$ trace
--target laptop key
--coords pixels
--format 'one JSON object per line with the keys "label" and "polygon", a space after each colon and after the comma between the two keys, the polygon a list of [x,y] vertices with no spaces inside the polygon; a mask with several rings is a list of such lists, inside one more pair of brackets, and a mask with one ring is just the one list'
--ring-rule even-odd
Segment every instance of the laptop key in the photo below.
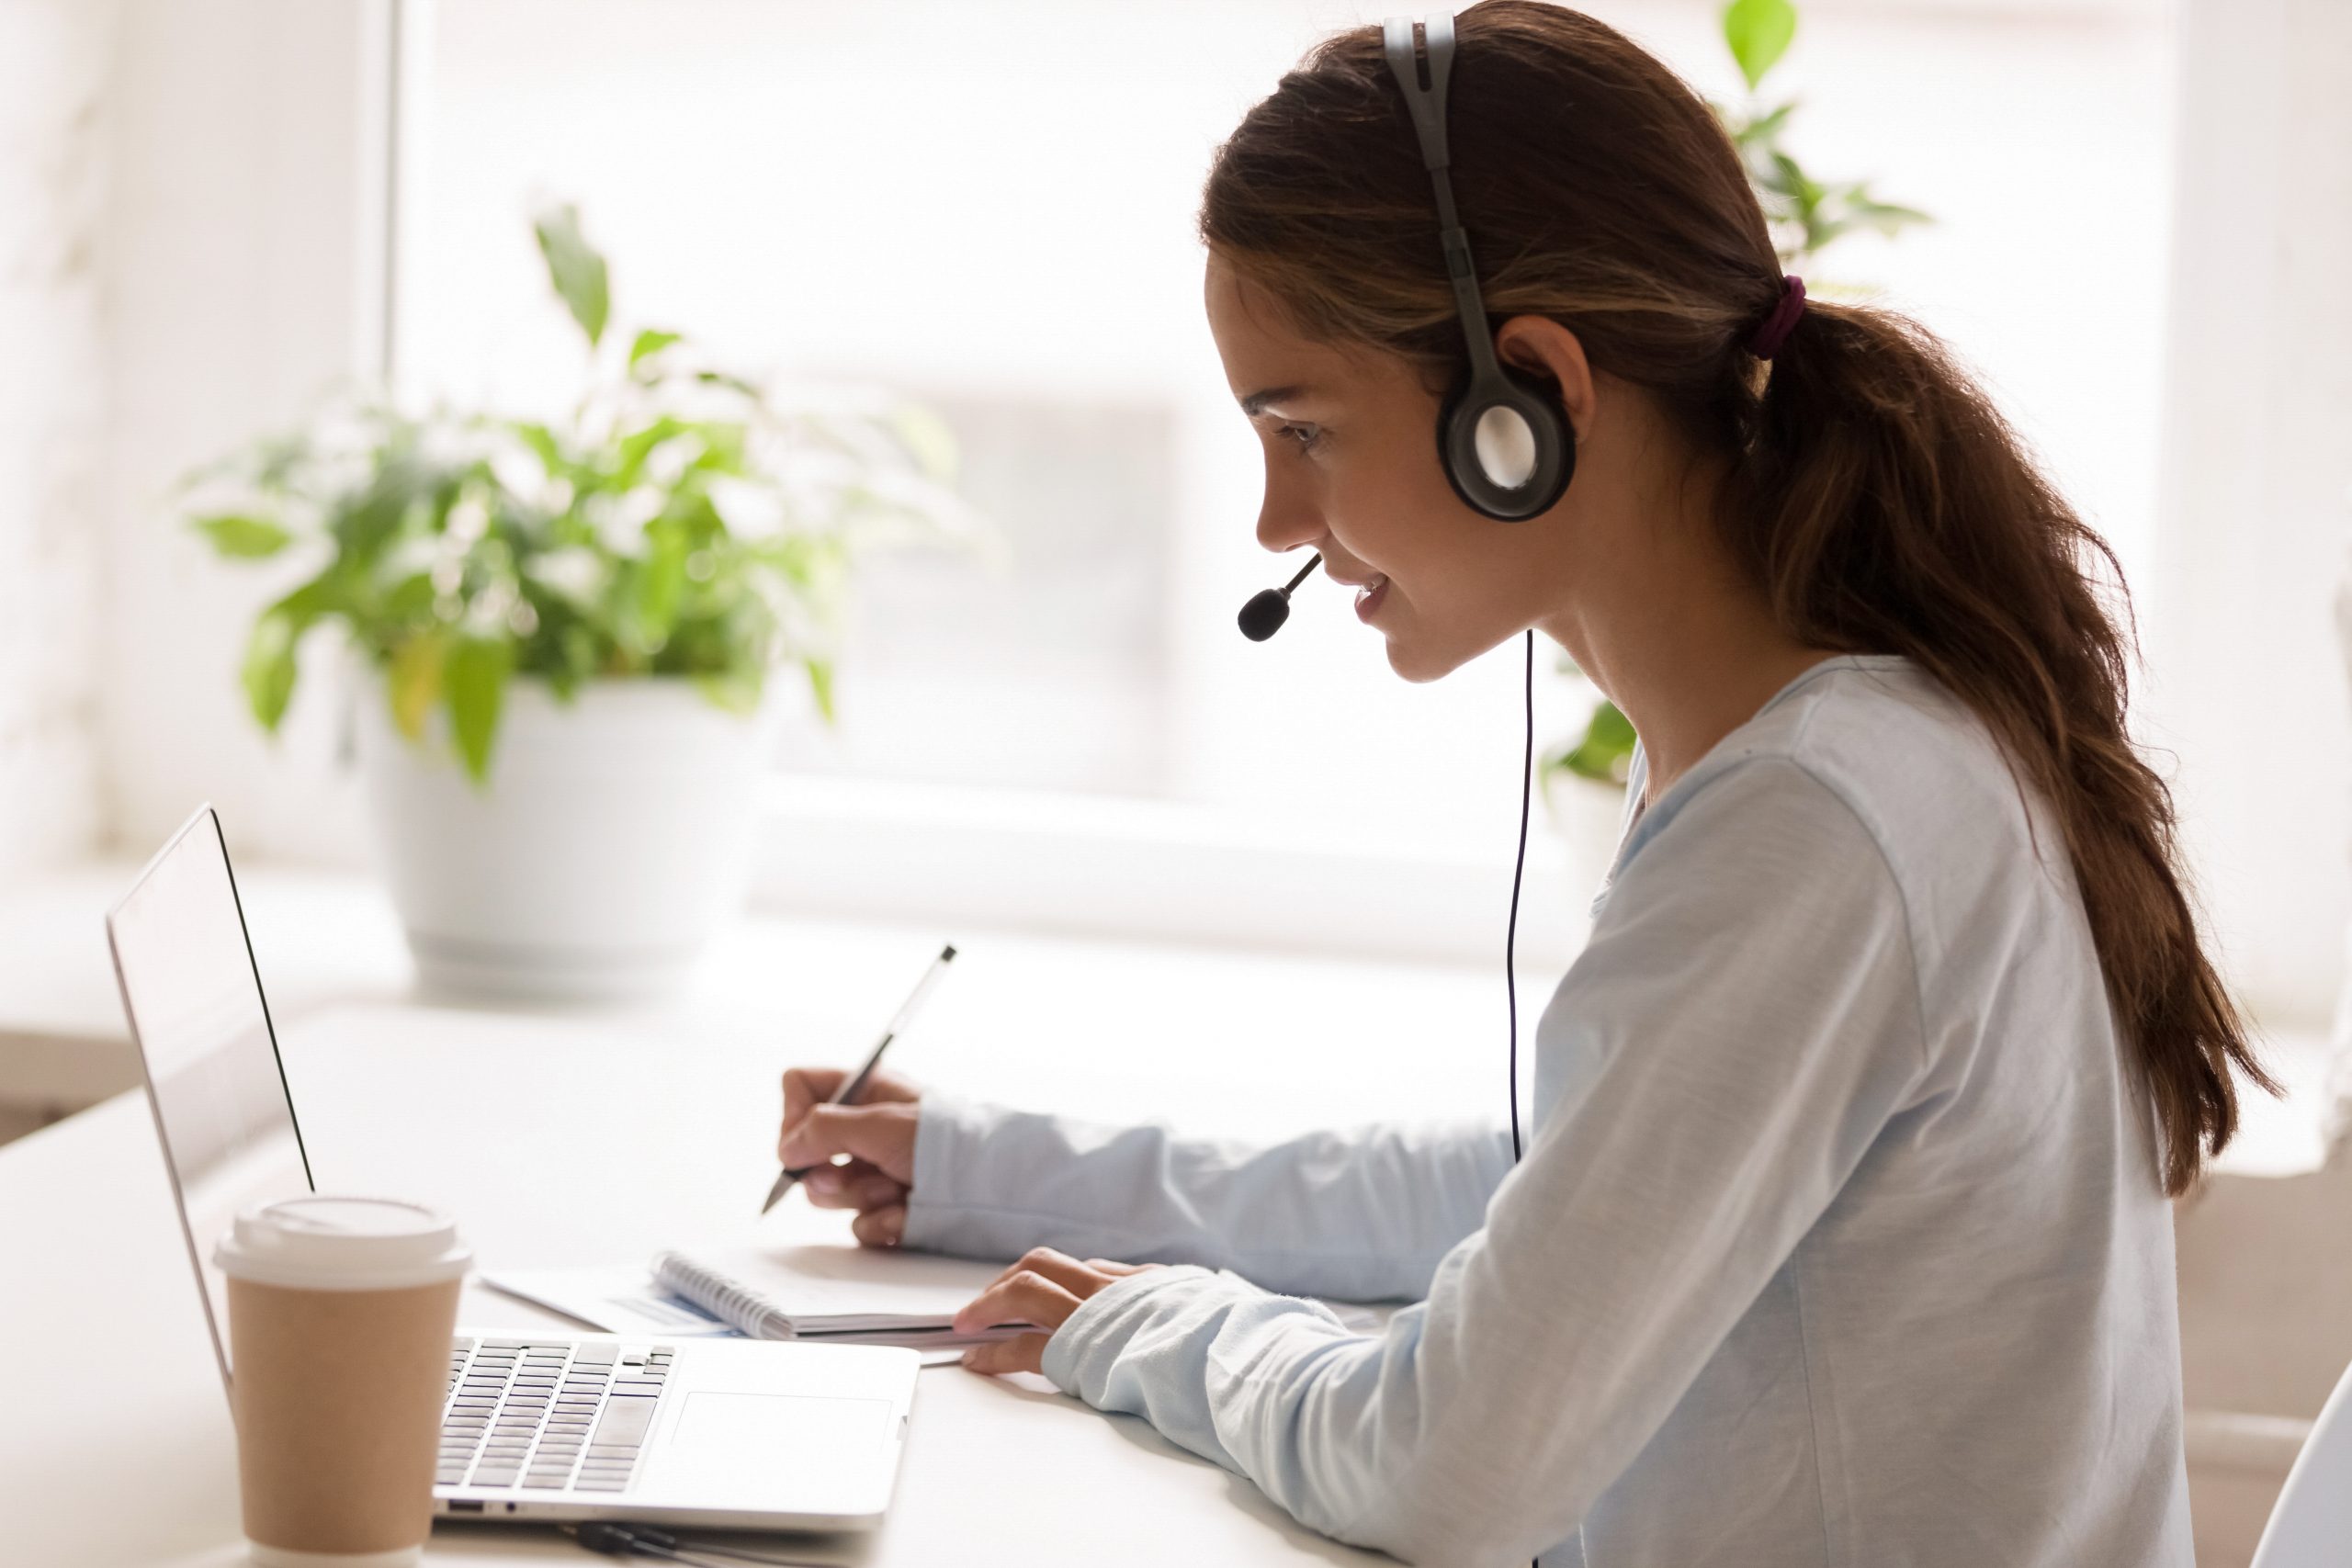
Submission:
{"label": "laptop key", "polygon": [[598,1445],[617,1444],[636,1445],[649,1431],[657,1400],[650,1396],[615,1394],[608,1401],[596,1428],[595,1440]]}

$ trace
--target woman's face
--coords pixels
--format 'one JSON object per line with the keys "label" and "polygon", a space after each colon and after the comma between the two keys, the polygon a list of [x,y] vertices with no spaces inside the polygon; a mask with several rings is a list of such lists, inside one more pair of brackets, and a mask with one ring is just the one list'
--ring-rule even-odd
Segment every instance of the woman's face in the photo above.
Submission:
{"label": "woman's face", "polygon": [[1391,667],[1410,682],[1435,680],[1546,615],[1563,570],[1561,507],[1521,525],[1497,522],[1472,511],[1454,494],[1440,466],[1435,434],[1440,395],[1422,384],[1413,366],[1394,355],[1310,342],[1294,332],[1272,298],[1212,250],[1205,282],[1207,316],[1231,388],[1263,444],[1266,480],[1257,537],[1269,550],[1318,549],[1331,579],[1357,587],[1357,615],[1385,637]]}

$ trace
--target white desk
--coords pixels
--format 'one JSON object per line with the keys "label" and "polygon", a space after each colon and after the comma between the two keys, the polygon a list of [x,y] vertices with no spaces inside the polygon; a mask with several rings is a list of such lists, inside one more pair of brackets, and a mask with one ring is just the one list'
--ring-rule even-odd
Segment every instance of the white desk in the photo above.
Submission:
{"label": "white desk", "polygon": [[[488,1264],[616,1261],[729,1229],[750,1213],[769,1178],[776,1070],[792,1061],[853,1059],[944,935],[964,945],[956,974],[896,1061],[924,1080],[1030,1106],[1258,1136],[1372,1117],[1499,1113],[1502,1065],[1500,977],[1488,971],[1263,957],[952,931],[749,921],[729,935],[682,1005],[657,1012],[552,1020],[442,1011],[379,1000],[334,1008],[330,996],[391,997],[406,969],[394,930],[373,894],[265,874],[247,879],[256,952],[277,1010],[321,1181],[436,1197],[460,1213]],[[0,1563],[82,1568],[237,1562],[232,1437],[143,1101],[134,1094],[0,1150],[0,1337],[14,1352],[0,1394]],[[1236,1563],[1366,1560],[1295,1528],[1247,1484],[1170,1450],[1137,1422],[1103,1418],[1056,1395],[940,1369],[925,1371],[898,1506],[883,1536],[839,1559],[876,1564]],[[108,1051],[98,895],[71,911],[27,903],[0,972],[33,971],[56,948],[48,990],[0,987],[0,1058],[10,1053],[9,1020],[54,990],[50,1035]],[[2316,1069],[2286,1107],[2250,1101],[2246,1134],[2223,1163],[2284,1174],[2316,1164]],[[582,1553],[546,1533],[485,1529],[435,1537],[436,1561]],[[518,1326],[551,1321],[502,1297],[476,1292],[468,1320]],[[1521,1005],[1531,1026],[1550,979],[1529,973]],[[786,1225],[825,1225],[794,1199]]]}
{"label": "white desk", "polygon": [[[760,1010],[710,989],[663,1013],[558,1021],[368,1003],[310,1013],[283,1028],[288,1073],[321,1184],[399,1192],[450,1205],[489,1266],[608,1261],[739,1232],[771,1177],[778,1069],[788,1062],[853,1057],[931,953],[938,933],[758,923],[731,938],[718,972],[763,974],[775,1004]],[[1170,1116],[1205,1130],[1263,1134],[1364,1116],[1501,1110],[1500,981],[1487,974],[962,934],[956,975],[904,1047],[899,1066],[934,1083],[1108,1117]],[[143,1100],[130,1095],[0,1149],[0,1340],[13,1350],[0,1408],[0,1559],[48,1568],[237,1562],[232,1434]],[[896,1506],[878,1537],[826,1541],[806,1553],[827,1561],[927,1568],[1118,1562],[1125,1566],[1374,1562],[1296,1527],[1246,1483],[1170,1448],[1137,1420],[1104,1417],[1031,1380],[994,1382],[947,1366],[923,1371]],[[476,1526],[435,1533],[433,1561],[586,1556],[549,1530]],[[489,1292],[469,1293],[467,1322],[515,1327],[554,1321]],[[778,1222],[800,1235],[837,1235],[840,1222],[794,1200]],[[1211,1104],[1204,1089],[1243,1085],[1250,1099]]]}

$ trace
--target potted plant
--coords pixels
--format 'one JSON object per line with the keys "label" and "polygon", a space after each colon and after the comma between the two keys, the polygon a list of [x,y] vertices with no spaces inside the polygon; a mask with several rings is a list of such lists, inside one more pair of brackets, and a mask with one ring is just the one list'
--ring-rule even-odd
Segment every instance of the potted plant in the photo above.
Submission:
{"label": "potted plant", "polygon": [[[1891,234],[1933,220],[1919,210],[1878,200],[1866,182],[1824,183],[1808,175],[1783,143],[1797,99],[1767,100],[1761,84],[1792,42],[1799,17],[1793,0],[1731,0],[1721,11],[1721,33],[1749,89],[1743,103],[1712,105],[1738,152],[1763,209],[1784,270],[1805,267],[1832,243],[1861,229]],[[1593,692],[1589,718],[1581,735],[1546,753],[1539,770],[1553,818],[1569,842],[1572,874],[1582,887],[1595,887],[1609,870],[1623,817],[1623,793],[1637,737],[1630,720],[1607,699]],[[1561,672],[1582,681],[1572,663],[1563,660]],[[1813,291],[1834,295],[1835,284]]]}
{"label": "potted plant", "polygon": [[588,345],[587,389],[565,418],[545,422],[479,412],[404,412],[382,398],[343,398],[298,432],[269,439],[193,481],[192,521],[224,558],[253,561],[299,553],[314,570],[259,613],[243,656],[243,684],[254,715],[274,732],[296,686],[298,649],[317,628],[337,626],[365,675],[356,747],[388,877],[424,982],[439,988],[571,999],[643,997],[674,983],[747,886],[754,812],[780,710],[770,675],[794,666],[829,719],[835,627],[851,567],[861,549],[889,536],[965,535],[971,520],[945,484],[953,449],[942,425],[919,409],[866,391],[785,397],[714,364],[670,331],[608,333],[609,272],[566,207],[535,220],[549,278]]}

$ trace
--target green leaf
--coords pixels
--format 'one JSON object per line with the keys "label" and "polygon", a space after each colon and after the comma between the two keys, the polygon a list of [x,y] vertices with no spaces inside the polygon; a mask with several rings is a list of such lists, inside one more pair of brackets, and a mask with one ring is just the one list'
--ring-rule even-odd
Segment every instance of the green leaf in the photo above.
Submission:
{"label": "green leaf", "polygon": [[639,333],[632,344],[628,357],[628,367],[634,373],[641,361],[681,340],[681,335],[676,333],[646,328]]}
{"label": "green leaf", "polygon": [[447,642],[438,632],[427,632],[406,639],[394,652],[387,672],[388,695],[397,728],[412,741],[422,741],[429,711],[441,694]]}
{"label": "green leaf", "polygon": [[1858,188],[1847,209],[1851,220],[1876,228],[1892,234],[1905,226],[1934,223],[1934,218],[1921,210],[1899,205],[1879,202]]}
{"label": "green leaf", "polygon": [[269,519],[240,514],[221,514],[195,519],[194,525],[206,536],[219,555],[234,558],[265,558],[274,556],[292,541],[292,534]]}
{"label": "green leaf", "polygon": [[1769,111],[1741,122],[1735,132],[1736,141],[1743,146],[1772,144],[1786,130],[1789,118],[1798,105],[1795,99],[1781,104]]}
{"label": "green leaf", "polygon": [[325,613],[348,613],[341,580],[332,570],[293,590],[263,611],[249,636],[240,675],[252,711],[266,730],[275,733],[288,705],[299,671],[297,650],[300,638]]}
{"label": "green leaf", "polygon": [[647,458],[653,449],[668,440],[689,431],[691,427],[672,415],[664,414],[619,440],[613,448],[617,459],[612,469],[612,488],[616,491],[627,490],[637,483]]}
{"label": "green leaf", "polygon": [[722,387],[746,396],[755,398],[761,395],[761,388],[744,378],[722,371],[705,369],[695,373],[695,379],[704,384]]}
{"label": "green leaf", "polygon": [[574,622],[564,626],[555,641],[560,662],[548,674],[560,694],[566,694],[594,675],[598,664],[598,647],[595,636],[583,625]]}
{"label": "green leaf", "polygon": [[544,468],[551,475],[560,473],[567,466],[556,436],[547,425],[534,422],[517,421],[510,424],[511,431],[538,456]]}
{"label": "green leaf", "polygon": [[1603,701],[1595,711],[1579,743],[1549,761],[1548,766],[1602,783],[1623,784],[1628,777],[1632,754],[1638,739],[1633,726],[1614,705]]}
{"label": "green leaf", "polygon": [[831,661],[812,658],[804,660],[804,667],[820,716],[829,725],[837,721],[834,690],[834,673]]}
{"label": "green leaf", "polygon": [[1752,92],[1789,47],[1797,25],[1797,12],[1792,0],[1731,0],[1722,13],[1723,34]]}
{"label": "green leaf", "polygon": [[581,231],[577,209],[570,203],[542,210],[533,222],[552,285],[594,346],[600,343],[609,314],[608,273],[605,258],[589,244]]}
{"label": "green leaf", "polygon": [[369,565],[397,533],[424,486],[418,467],[401,456],[381,453],[378,473],[362,492],[339,498],[329,525],[343,558],[355,564]]}
{"label": "green leaf", "polygon": [[380,631],[401,636],[412,625],[430,618],[437,593],[428,573],[417,572],[402,578],[385,592],[373,615],[369,617]]}
{"label": "green leaf", "polygon": [[448,652],[442,677],[455,739],[468,774],[477,785],[486,784],[492,750],[514,658],[514,647],[509,640],[469,637],[460,641]]}
{"label": "green leaf", "polygon": [[763,671],[755,665],[748,668],[732,669],[695,676],[695,685],[713,705],[730,714],[747,716],[758,711],[763,688]]}
{"label": "green leaf", "polygon": [[259,616],[248,638],[240,677],[252,711],[265,729],[275,734],[288,705],[298,671],[296,650],[302,626],[276,606]]}

